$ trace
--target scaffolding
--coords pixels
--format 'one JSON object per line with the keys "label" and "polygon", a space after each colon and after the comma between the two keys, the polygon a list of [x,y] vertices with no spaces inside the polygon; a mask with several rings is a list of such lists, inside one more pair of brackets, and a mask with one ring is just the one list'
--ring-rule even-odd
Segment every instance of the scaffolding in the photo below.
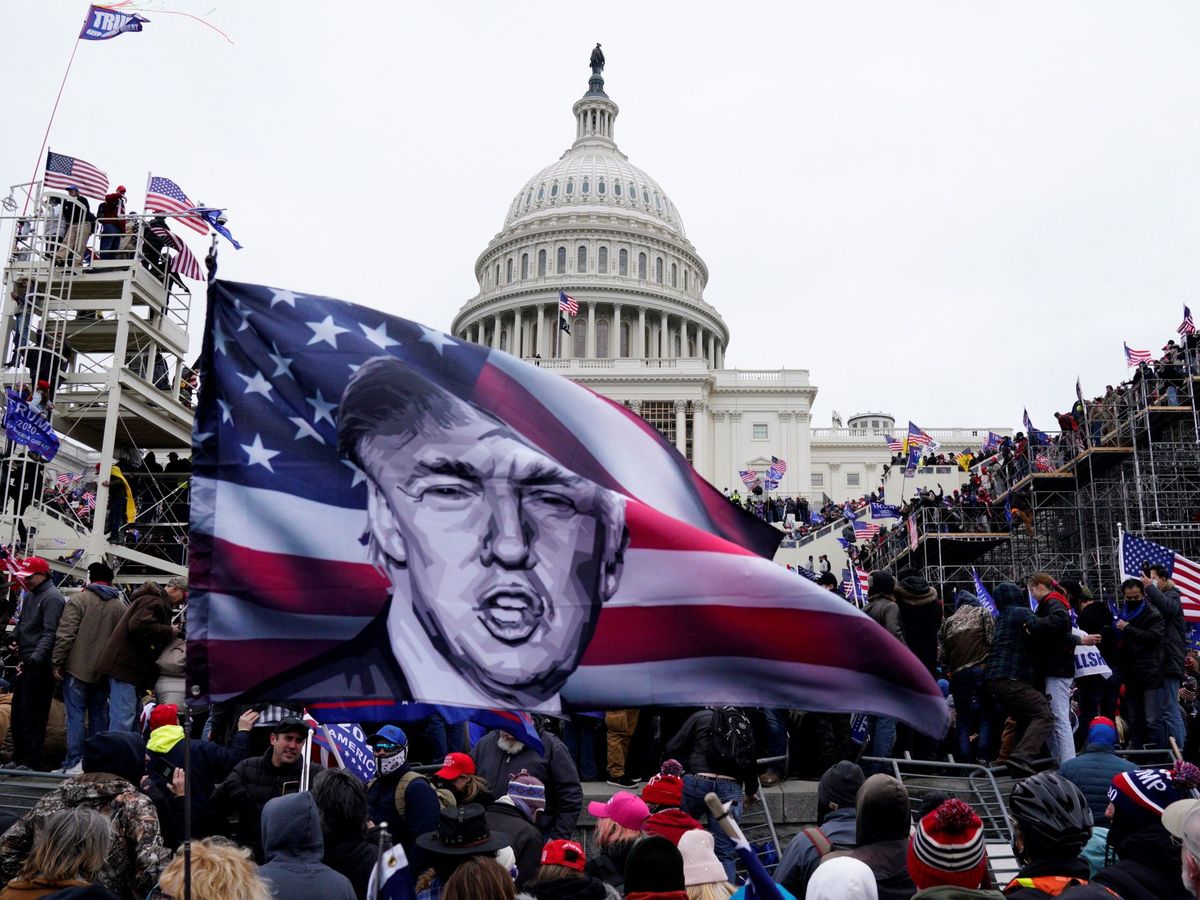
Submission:
{"label": "scaffolding", "polygon": [[192,297],[188,287],[169,268],[170,257],[150,227],[153,216],[121,216],[116,231],[96,237],[69,195],[33,186],[33,214],[0,221],[11,229],[0,317],[6,392],[44,414],[61,440],[59,453],[49,462],[24,445],[6,439],[0,459],[0,544],[22,555],[42,555],[58,571],[75,575],[91,561],[106,559],[125,581],[161,580],[186,573],[189,468],[193,414],[190,405],[196,375],[185,365]]}
{"label": "scaffolding", "polygon": [[1102,402],[1087,404],[1084,425],[1070,432],[1047,432],[1045,442],[1030,443],[1012,457],[992,457],[975,470],[984,474],[993,499],[989,506],[950,510],[926,506],[914,512],[915,542],[907,524],[890,529],[868,558],[871,567],[918,568],[948,596],[961,589],[973,593],[972,570],[986,583],[1026,578],[1035,571],[1048,571],[1058,578],[1076,580],[1104,593],[1114,593],[1119,582],[1118,537],[1119,527],[1194,559],[1200,556],[1200,373],[1197,346],[1183,351],[1179,365],[1157,372],[1142,370],[1124,390],[1111,392]]}

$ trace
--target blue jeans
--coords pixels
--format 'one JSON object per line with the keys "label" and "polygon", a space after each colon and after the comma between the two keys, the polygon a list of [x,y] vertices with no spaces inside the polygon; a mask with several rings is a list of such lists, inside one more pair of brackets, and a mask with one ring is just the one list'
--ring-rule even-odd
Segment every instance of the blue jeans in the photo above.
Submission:
{"label": "blue jeans", "polygon": [[133,684],[120,681],[110,675],[109,680],[109,727],[113,730],[138,731],[137,689]]}
{"label": "blue jeans", "polygon": [[[889,757],[894,749],[896,738],[896,719],[882,716],[868,716],[868,727],[871,735],[868,755],[876,757]],[[873,770],[871,774],[888,771],[878,764],[871,763],[870,766]]]}
{"label": "blue jeans", "polygon": [[1182,748],[1186,739],[1186,727],[1178,699],[1178,692],[1182,683],[1182,679],[1178,677],[1165,677],[1162,689],[1163,722],[1167,737],[1174,737],[1178,744]]}
{"label": "blue jeans", "polygon": [[109,698],[106,683],[90,684],[67,674],[63,686],[63,692],[66,715],[67,747],[63,768],[70,768],[82,762],[84,740],[108,730],[109,714]]}
{"label": "blue jeans", "polygon": [[[992,756],[991,738],[992,722],[995,716],[994,704],[991,696],[984,687],[983,665],[976,665],[955,673],[950,677],[951,693],[954,698],[958,762],[967,762],[974,759],[991,760]],[[970,742],[972,732],[978,733],[976,752],[972,754]]]}
{"label": "blue jeans", "polygon": [[[787,740],[788,736],[786,710],[782,709],[764,709],[767,730],[766,741],[766,754],[767,758],[786,757],[788,746]],[[784,759],[779,761],[771,763],[769,767],[778,772],[783,773],[786,767]]]}
{"label": "blue jeans", "polygon": [[1075,747],[1070,722],[1070,693],[1074,678],[1047,676],[1046,681],[1046,692],[1055,721],[1055,727],[1047,743],[1055,760],[1061,764],[1075,757]]}
{"label": "blue jeans", "polygon": [[682,796],[682,810],[705,824],[705,828],[714,836],[714,850],[725,871],[729,882],[733,884],[735,876],[734,844],[709,813],[704,798],[707,793],[714,792],[722,802],[731,802],[730,813],[736,821],[741,816],[743,788],[739,782],[707,778],[687,773],[684,777]]}

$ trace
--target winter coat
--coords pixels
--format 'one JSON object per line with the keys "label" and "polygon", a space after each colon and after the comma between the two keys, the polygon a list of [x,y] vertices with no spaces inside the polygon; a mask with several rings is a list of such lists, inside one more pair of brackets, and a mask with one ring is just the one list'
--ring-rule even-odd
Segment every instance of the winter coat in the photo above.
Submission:
{"label": "winter coat", "polygon": [[1102,639],[1099,648],[1102,656],[1110,667],[1117,666],[1118,654],[1113,615],[1105,602],[1094,601],[1082,606],[1076,619],[1078,628],[1088,634],[1100,634]]}
{"label": "winter coat", "polygon": [[515,880],[518,885],[525,885],[536,875],[541,863],[541,853],[544,841],[540,829],[529,820],[523,811],[510,802],[504,802],[509,798],[503,798],[486,806],[486,819],[490,831],[508,834],[510,838],[510,846],[515,856],[518,873]]}
{"label": "winter coat", "polygon": [[994,635],[995,621],[989,612],[977,604],[964,603],[940,626],[939,637],[943,667],[947,675],[953,675],[959,671],[985,663]]}
{"label": "winter coat", "polygon": [[[228,749],[212,741],[191,739],[189,748],[192,788],[192,820],[194,829],[201,837],[211,834],[215,823],[209,822],[209,806],[216,787],[228,777],[236,765],[249,755],[250,732],[240,730],[235,733]],[[147,754],[151,760],[164,760],[176,769],[184,766],[184,733],[181,726],[171,725],[154,729],[147,744]],[[151,767],[150,780],[165,791],[168,785]]]}
{"label": "winter coat", "polygon": [[42,898],[73,887],[86,887],[92,883],[76,879],[51,882],[39,879],[29,880],[20,879],[11,881],[0,893],[0,900],[32,900],[32,898]]}
{"label": "winter coat", "polygon": [[1118,664],[1122,679],[1126,686],[1141,689],[1161,687],[1163,679],[1164,641],[1165,627],[1162,617],[1148,599],[1143,599],[1137,612],[1129,621],[1124,629],[1118,629]]}
{"label": "winter coat", "polygon": [[739,781],[748,795],[753,796],[758,792],[757,767],[753,762],[747,766],[740,766],[733,760],[722,757],[715,752],[712,738],[715,710],[705,709],[693,713],[669,741],[663,751],[664,757],[680,759],[686,773],[692,775],[707,773],[733,778]]}
{"label": "winter coat", "polygon": [[585,866],[585,874],[597,879],[621,891],[624,887],[624,875],[629,854],[636,840],[614,842],[603,848],[597,847],[588,853]]}
{"label": "winter coat", "polygon": [[1082,753],[1061,765],[1060,774],[1075,785],[1084,794],[1097,825],[1107,825],[1108,821],[1105,812],[1109,801],[1107,794],[1112,778],[1118,774],[1136,770],[1135,764],[1116,755],[1111,745],[1089,744]]}
{"label": "winter coat", "polygon": [[562,741],[547,731],[538,732],[546,752],[543,756],[524,744],[516,754],[509,754],[499,747],[499,732],[493,730],[474,745],[470,754],[475,763],[477,772],[497,794],[504,793],[510,780],[525,770],[544,784],[546,792],[546,806],[540,823],[542,832],[547,840],[572,838],[583,805],[583,795],[574,761]]}
{"label": "winter coat", "polygon": [[931,674],[937,670],[938,634],[943,621],[942,608],[938,593],[922,575],[910,575],[898,580],[894,595],[898,605],[906,643],[909,648]]}
{"label": "winter coat", "polygon": [[517,895],[517,900],[524,898],[528,900],[620,900],[621,894],[610,885],[591,877],[585,875],[581,877],[566,877],[528,884],[521,888],[522,893]]}
{"label": "winter coat", "polygon": [[1047,677],[1074,678],[1075,673],[1074,652],[1076,644],[1071,631],[1070,606],[1064,595],[1056,591],[1052,591],[1038,603],[1034,619],[1029,624],[1029,630],[1034,640],[1036,677],[1040,680]]}
{"label": "winter coat", "polygon": [[104,814],[111,824],[112,844],[107,858],[95,881],[121,897],[145,897],[156,883],[170,856],[162,841],[158,816],[151,800],[125,779],[109,773],[94,772],[73,777],[42,797],[32,809],[5,833],[0,841],[0,881],[11,880],[32,848],[36,823],[61,810],[72,808],[92,808]]}
{"label": "winter coat", "polygon": [[972,890],[950,885],[941,885],[920,891],[913,896],[912,900],[1004,900],[1005,895],[997,890],[990,890],[980,889]]}
{"label": "winter coat", "polygon": [[1193,895],[1184,886],[1180,877],[1180,849],[1173,845],[1169,835],[1158,820],[1150,825],[1125,837],[1118,847],[1119,861],[1102,869],[1093,879],[1094,883],[1110,888],[1126,900],[1187,900]]}
{"label": "winter coat", "polygon": [[[273,750],[269,746],[263,755],[247,758],[236,764],[228,776],[220,783],[212,797],[213,813],[223,815],[235,811],[239,819],[235,835],[237,842],[251,849],[258,860],[263,859],[261,818],[264,807],[270,800],[298,790],[302,767],[302,760],[279,768],[272,761]],[[313,762],[311,772],[313,778],[323,767]]]}
{"label": "winter coat", "polygon": [[66,674],[88,684],[97,684],[102,677],[97,670],[100,656],[128,606],[120,590],[107,583],[92,583],[71,597],[65,606],[57,627],[52,656],[53,669],[64,669]]}
{"label": "winter coat", "polygon": [[871,870],[875,877],[879,900],[909,900],[916,891],[916,887],[909,874],[907,862],[909,839],[905,838],[874,843],[861,846],[844,854],[865,863]]}
{"label": "winter coat", "polygon": [[324,844],[317,807],[310,793],[304,792],[271,799],[264,808],[261,815],[262,845],[267,862],[259,868],[259,874],[268,881],[274,897],[290,899],[302,897],[321,898],[325,900],[358,900],[348,878],[323,864]]}
{"label": "winter coat", "polygon": [[905,643],[905,634],[898,605],[892,595],[882,594],[869,596],[863,611],[868,616],[882,626],[894,637],[902,643]]}
{"label": "winter coat", "polygon": [[[807,836],[802,832],[796,835],[788,845],[774,874],[774,880],[797,897],[805,897],[809,880],[822,859],[820,853]],[[832,845],[834,851],[853,848],[856,841],[856,810],[852,807],[841,807],[829,813],[819,828]]]}
{"label": "winter coat", "polygon": [[411,769],[405,765],[392,772],[372,780],[367,788],[369,817],[375,823],[386,822],[394,844],[398,843],[404,848],[411,870],[419,873],[428,867],[428,851],[416,846],[416,838],[421,834],[436,830],[440,809],[438,794],[426,776],[410,779],[404,792],[404,815],[400,816],[396,802],[396,791],[400,781]]}
{"label": "winter coat", "polygon": [[373,843],[360,836],[346,836],[340,837],[325,834],[323,863],[346,877],[350,882],[358,900],[366,900],[370,876],[377,862],[378,852],[378,842]]}
{"label": "winter coat", "polygon": [[[1032,685],[1034,681],[1034,664],[1030,637],[1025,628],[1035,617],[1024,601],[1001,607],[999,617],[996,622],[993,642],[987,658],[985,674],[985,679],[1013,679]],[[997,598],[998,606],[1002,602]]]}
{"label": "winter coat", "polygon": [[1016,878],[1003,888],[1004,895],[1011,900],[1043,900],[1052,895],[1036,888],[1036,880],[1043,877],[1067,877],[1080,883],[1067,888],[1059,895],[1068,900],[1115,900],[1111,892],[1104,887],[1088,883],[1090,872],[1087,862],[1081,857],[1077,856],[1073,858],[1037,861],[1027,864],[1020,869]]}
{"label": "winter coat", "polygon": [[171,623],[171,604],[162,589],[153,582],[147,582],[133,593],[131,601],[104,648],[97,667],[99,673],[111,676],[119,681],[147,688],[154,684],[158,676],[157,660],[162,651],[175,635]]}
{"label": "winter coat", "polygon": [[1179,679],[1183,675],[1185,657],[1190,638],[1191,629],[1186,622],[1182,605],[1180,589],[1173,585],[1163,592],[1152,583],[1146,586],[1146,595],[1164,621],[1164,672],[1167,677]]}
{"label": "winter coat", "polygon": [[65,604],[64,599],[55,585],[48,578],[29,593],[25,600],[13,636],[18,646],[20,662],[39,666],[48,666],[52,656],[56,632]]}

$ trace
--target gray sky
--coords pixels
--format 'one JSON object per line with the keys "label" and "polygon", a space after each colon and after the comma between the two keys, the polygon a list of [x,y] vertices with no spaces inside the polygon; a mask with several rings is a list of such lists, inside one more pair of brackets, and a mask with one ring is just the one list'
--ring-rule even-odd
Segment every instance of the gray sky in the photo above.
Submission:
{"label": "gray sky", "polygon": [[[168,8],[209,16],[236,44],[183,17],[149,11],[147,32],[80,46],[51,135],[50,147],[94,162],[128,188],[139,211],[148,170],[173,178],[198,202],[226,206],[243,252],[222,248],[222,277],[342,297],[442,328],[476,288],[472,267],[525,179],[560,155],[575,135],[570,106],[586,89],[589,49],[600,40],[607,56],[606,90],[620,106],[618,145],[669,192],[711,274],[706,297],[723,314],[733,336],[726,363],[746,368],[807,368],[819,390],[815,424],[828,425],[829,411],[887,410],[927,427],[967,424],[1019,426],[1023,403],[1043,429],[1071,402],[1077,372],[1088,394],[1125,376],[1120,342],[1156,350],[1174,334],[1185,301],[1200,315],[1195,289],[1200,218],[1200,85],[1194,60],[1200,7],[1186,2],[760,3],[735,12],[728,3],[685,2],[582,4],[234,2],[215,9],[194,0],[172,0]],[[0,183],[26,181],[86,4],[46,0],[0,6],[6,109]]]}

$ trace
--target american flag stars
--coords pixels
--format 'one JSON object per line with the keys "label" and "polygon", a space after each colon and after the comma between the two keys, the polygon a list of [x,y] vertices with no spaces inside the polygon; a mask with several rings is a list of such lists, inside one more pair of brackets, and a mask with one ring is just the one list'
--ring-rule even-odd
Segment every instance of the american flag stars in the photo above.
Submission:
{"label": "american flag stars", "polygon": [[335,324],[332,315],[328,315],[320,322],[306,322],[307,327],[313,331],[313,335],[307,343],[311,345],[324,342],[337,350],[337,336],[348,332],[350,330]]}

